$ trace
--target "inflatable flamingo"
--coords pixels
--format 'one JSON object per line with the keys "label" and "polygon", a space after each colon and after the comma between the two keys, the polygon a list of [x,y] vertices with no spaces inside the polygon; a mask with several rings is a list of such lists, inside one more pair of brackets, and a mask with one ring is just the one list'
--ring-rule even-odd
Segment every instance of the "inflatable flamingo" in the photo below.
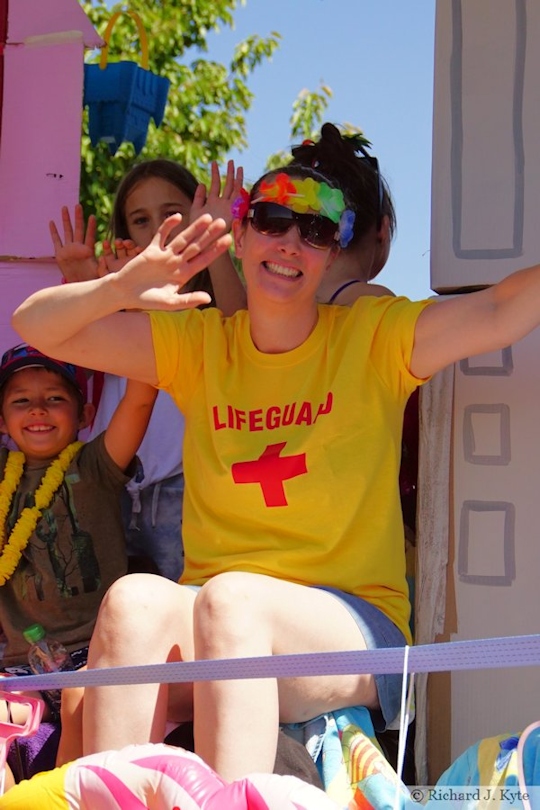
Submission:
{"label": "inflatable flamingo", "polygon": [[39,774],[18,784],[0,798],[0,808],[7,810],[27,810],[32,807],[41,808],[63,808],[67,810],[208,810],[320,810],[339,810],[339,806],[322,791],[292,776],[281,776],[270,774],[254,774],[231,783],[226,783],[196,755],[182,749],[161,744],[131,745],[119,751],[111,751],[87,756],[55,770]]}

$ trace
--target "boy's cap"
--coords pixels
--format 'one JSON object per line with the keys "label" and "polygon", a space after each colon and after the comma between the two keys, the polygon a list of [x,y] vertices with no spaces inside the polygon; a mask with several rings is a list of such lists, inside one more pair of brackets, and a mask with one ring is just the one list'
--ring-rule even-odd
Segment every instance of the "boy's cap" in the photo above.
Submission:
{"label": "boy's cap", "polygon": [[35,348],[23,343],[8,350],[3,354],[0,366],[0,388],[4,385],[10,376],[21,369],[29,367],[42,367],[60,374],[74,386],[81,395],[83,403],[87,403],[87,378],[83,369],[70,363],[53,359],[45,355]]}

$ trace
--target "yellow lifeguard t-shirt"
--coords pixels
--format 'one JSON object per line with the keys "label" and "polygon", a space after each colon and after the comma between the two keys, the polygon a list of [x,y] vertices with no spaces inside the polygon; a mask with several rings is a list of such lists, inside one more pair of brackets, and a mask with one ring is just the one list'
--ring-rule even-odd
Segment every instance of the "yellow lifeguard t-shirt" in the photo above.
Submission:
{"label": "yellow lifeguard t-shirt", "polygon": [[279,354],[260,353],[251,341],[247,310],[226,318],[216,309],[150,314],[160,387],[170,392],[185,417],[184,468],[186,477],[183,522],[185,557],[184,583],[201,584],[218,573],[229,571],[255,572],[307,585],[329,585],[359,596],[379,607],[409,639],[408,619],[410,610],[405,573],[404,533],[398,486],[404,405],[419,382],[409,371],[416,319],[430,301],[413,303],[406,299],[362,297],[350,308],[320,305],[318,323],[306,342],[292,351]]}

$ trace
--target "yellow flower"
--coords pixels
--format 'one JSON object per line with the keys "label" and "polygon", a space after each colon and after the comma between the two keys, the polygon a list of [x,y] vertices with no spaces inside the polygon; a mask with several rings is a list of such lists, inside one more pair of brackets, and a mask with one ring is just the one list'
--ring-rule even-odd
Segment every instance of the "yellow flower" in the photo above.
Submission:
{"label": "yellow flower", "polygon": [[3,479],[0,484],[0,586],[5,584],[14,572],[44,510],[49,506],[62,483],[66,472],[79,449],[83,446],[83,442],[77,441],[67,446],[48,467],[34,495],[35,506],[24,508],[15,524],[8,540],[6,542],[6,523],[13,498],[23,474],[25,458],[23,452],[11,451],[8,456]]}
{"label": "yellow flower", "polygon": [[318,212],[321,208],[321,204],[319,198],[320,190],[323,184],[316,181],[312,178],[305,178],[304,180],[295,180],[296,188],[296,192],[297,196],[294,201],[294,210],[298,213],[304,213],[309,209]]}

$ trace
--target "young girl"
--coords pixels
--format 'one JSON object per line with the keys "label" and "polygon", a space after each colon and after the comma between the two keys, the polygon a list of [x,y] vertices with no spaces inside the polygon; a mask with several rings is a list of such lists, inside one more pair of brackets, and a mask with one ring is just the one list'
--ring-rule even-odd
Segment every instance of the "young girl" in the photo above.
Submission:
{"label": "young girl", "polygon": [[[176,290],[230,244],[225,222],[203,216],[171,240],[178,216],[165,221],[149,246],[118,273],[89,282],[46,289],[33,294],[13,315],[14,328],[52,354],[170,389],[186,417],[184,539],[187,559],[181,586],[144,574],[124,578],[113,585],[103,601],[90,650],[91,667],[397,646],[410,640],[402,523],[397,482],[404,405],[414,388],[448,363],[514,343],[540,323],[540,265],[514,274],[492,288],[441,302],[411,302],[404,298],[363,296],[351,308],[317,305],[316,294],[331,261],[351,240],[359,205],[345,194],[329,169],[325,176],[310,168],[288,167],[266,174],[235,207],[234,238],[247,283],[248,309],[225,319],[218,310],[192,310],[209,297],[201,292],[182,297]],[[272,771],[279,722],[298,722],[346,706],[367,705],[383,722],[394,718],[399,704],[399,676],[359,674],[328,677],[250,680],[93,688],[84,703],[85,752],[161,739],[167,717],[179,721],[194,717],[196,751],[227,780],[255,771]],[[142,307],[162,312],[118,312]]]}
{"label": "young girl", "polygon": [[[90,217],[86,234],[81,206],[76,207],[74,231],[67,208],[62,211],[64,238],[62,242],[55,224],[50,224],[57,261],[66,281],[90,279],[120,268],[129,256],[148,246],[161,223],[173,213],[182,213],[182,221],[175,233],[180,232],[189,222],[207,211],[231,224],[231,204],[242,186],[242,169],[235,172],[233,163],[229,162],[223,192],[220,194],[220,175],[217,165],[213,164],[209,191],[184,167],[172,161],[159,159],[138,164],[121,180],[115,199],[111,224],[114,246],[108,240],[104,244],[104,256],[98,261],[94,254],[95,218]],[[129,557],[150,558],[162,575],[177,581],[183,569],[183,552],[181,532],[184,479],[182,461],[183,417],[168,394],[160,391],[148,430],[139,451],[142,468],[129,483],[123,499],[123,513]],[[195,289],[207,291],[216,306],[229,316],[246,304],[244,288],[228,254],[224,254],[187,283],[185,290]],[[105,430],[125,389],[126,379],[107,373],[90,438]]]}

